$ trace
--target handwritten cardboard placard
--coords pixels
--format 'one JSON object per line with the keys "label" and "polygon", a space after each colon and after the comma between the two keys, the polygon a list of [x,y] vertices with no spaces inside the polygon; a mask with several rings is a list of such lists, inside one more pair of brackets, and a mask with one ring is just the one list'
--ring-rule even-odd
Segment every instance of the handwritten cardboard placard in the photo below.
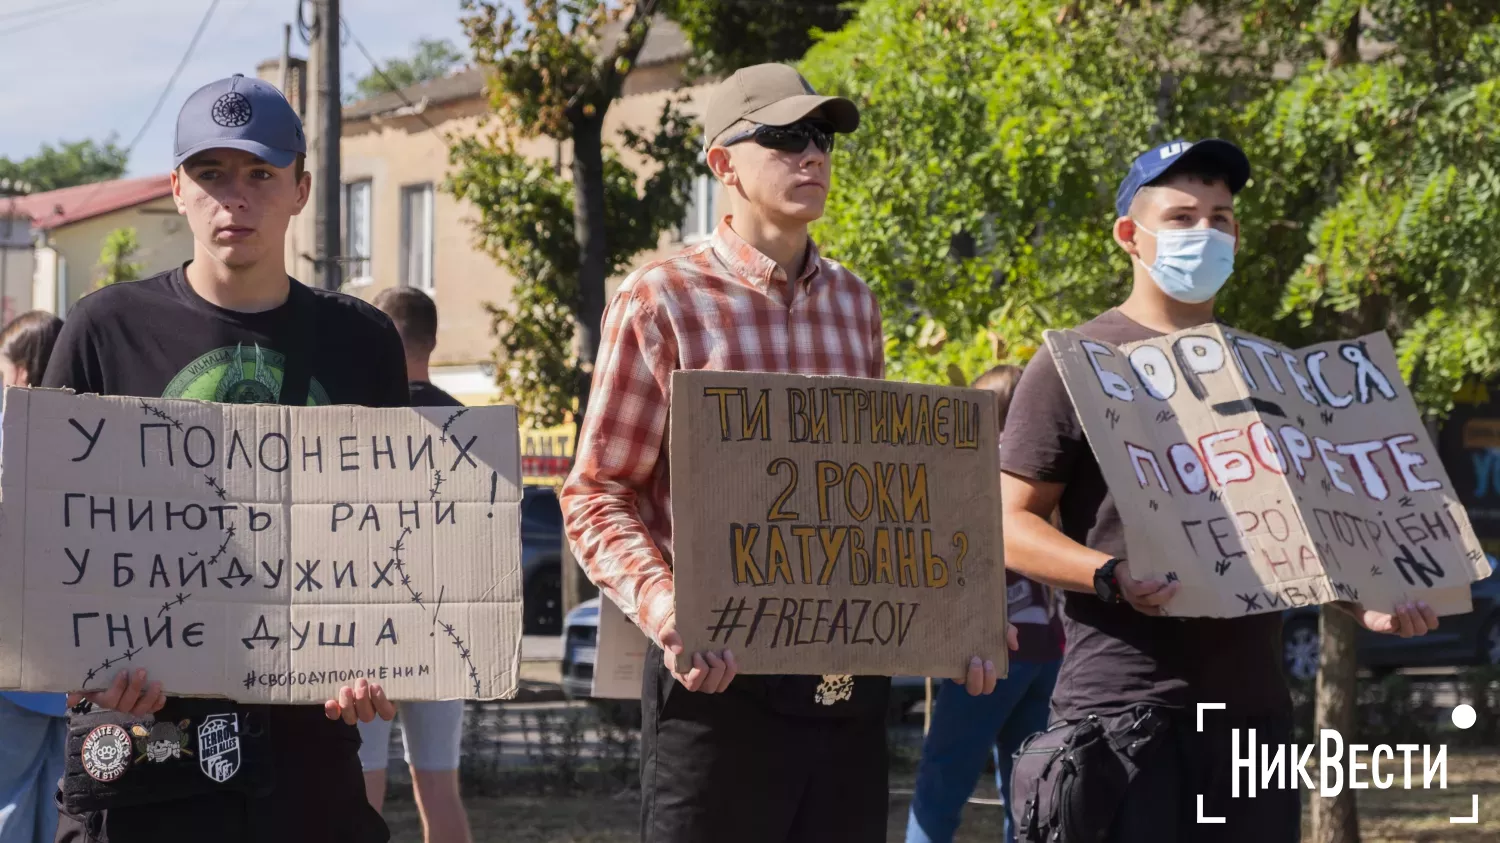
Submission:
{"label": "handwritten cardboard placard", "polygon": [[1384,333],[1294,350],[1256,337],[1207,325],[1155,339],[1115,347],[1068,330],[1044,335],[1121,514],[1133,572],[1162,574],[1183,584],[1168,610],[1173,615],[1231,617],[1339,600],[1356,600],[1382,610],[1408,600],[1425,600],[1443,615],[1470,611],[1469,583],[1489,573],[1489,567],[1399,371],[1391,344]]}
{"label": "handwritten cardboard placard", "polygon": [[601,699],[641,699],[645,661],[649,644],[645,636],[637,626],[631,622],[613,602],[606,598],[601,598],[596,635],[596,652],[590,696]]}
{"label": "handwritten cardboard placard", "polygon": [[123,667],[144,667],[174,695],[226,696],[248,702],[322,702],[341,685],[362,677],[380,682],[395,700],[507,698],[515,691],[520,648],[519,453],[514,407],[395,409],[309,408],[78,396],[65,391],[9,389],[5,399],[0,537],[0,688],[58,691],[104,687]]}
{"label": "handwritten cardboard placard", "polygon": [[732,649],[743,673],[964,676],[971,656],[992,659],[1003,672],[1006,656],[996,408],[992,395],[983,391],[847,378],[681,370],[673,374],[670,442],[677,626],[689,651]]}

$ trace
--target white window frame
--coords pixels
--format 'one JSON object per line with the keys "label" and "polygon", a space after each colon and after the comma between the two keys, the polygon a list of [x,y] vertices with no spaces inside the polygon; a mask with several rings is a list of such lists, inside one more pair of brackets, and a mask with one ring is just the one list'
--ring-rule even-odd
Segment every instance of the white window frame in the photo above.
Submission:
{"label": "white window frame", "polygon": [[691,190],[692,194],[682,222],[679,227],[679,241],[688,244],[699,242],[711,236],[719,221],[716,204],[718,182],[712,174],[700,173],[695,176]]}
{"label": "white window frame", "polygon": [[[344,223],[343,227],[345,264],[346,283],[351,286],[367,286],[373,282],[373,179],[365,178],[347,182],[344,186]],[[357,232],[363,237],[356,238],[354,197],[357,192],[364,192],[363,218]],[[363,239],[363,255],[357,257],[355,253],[356,239]]]}
{"label": "white window frame", "polygon": [[[435,234],[435,191],[431,182],[406,185],[401,188],[401,269],[399,277],[401,285],[416,288],[431,293],[434,288],[433,258]],[[421,219],[413,221],[412,202],[415,196],[426,196],[425,206],[419,210]],[[423,254],[418,258],[412,255],[412,246],[419,239],[424,242]]]}

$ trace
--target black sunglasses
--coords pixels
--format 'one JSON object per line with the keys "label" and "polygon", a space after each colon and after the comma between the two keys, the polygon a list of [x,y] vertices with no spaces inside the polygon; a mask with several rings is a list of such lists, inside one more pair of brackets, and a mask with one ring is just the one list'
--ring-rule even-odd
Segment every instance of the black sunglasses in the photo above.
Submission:
{"label": "black sunglasses", "polygon": [[804,120],[785,126],[758,125],[754,128],[730,137],[720,145],[727,147],[739,143],[752,140],[760,146],[775,151],[799,153],[805,151],[810,140],[825,155],[833,149],[835,129],[829,122],[811,120]]}

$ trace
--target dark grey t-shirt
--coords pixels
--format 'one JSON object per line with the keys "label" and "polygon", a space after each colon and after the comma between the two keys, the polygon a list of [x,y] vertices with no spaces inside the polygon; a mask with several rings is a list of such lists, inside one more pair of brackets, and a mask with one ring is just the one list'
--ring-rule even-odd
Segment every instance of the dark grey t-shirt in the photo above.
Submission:
{"label": "dark grey t-shirt", "polygon": [[[1066,650],[1052,700],[1054,717],[1071,721],[1090,713],[1118,711],[1139,703],[1186,707],[1198,702],[1226,702],[1232,715],[1269,715],[1289,713],[1290,702],[1280,657],[1281,616],[1274,612],[1239,618],[1160,618],[1143,615],[1127,604],[1106,604],[1091,593],[1066,593],[1064,619]],[[1013,397],[1002,453],[1002,470],[1027,479],[1066,485],[1059,506],[1062,531],[1075,541],[1115,557],[1129,558],[1120,517],[1050,353],[1043,347],[1027,367]],[[1087,336],[1115,344],[1133,342],[1162,335],[1112,310],[1076,329]]]}

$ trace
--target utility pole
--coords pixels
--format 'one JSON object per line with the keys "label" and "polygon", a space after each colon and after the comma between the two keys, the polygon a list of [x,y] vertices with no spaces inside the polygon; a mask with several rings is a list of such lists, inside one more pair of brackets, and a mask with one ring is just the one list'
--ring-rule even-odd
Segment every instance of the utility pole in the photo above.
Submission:
{"label": "utility pole", "polygon": [[341,238],[341,176],[340,143],[341,138],[340,27],[339,0],[312,0],[316,18],[311,25],[310,66],[316,68],[317,83],[312,112],[316,127],[314,188],[316,237],[314,250],[323,288],[335,290],[342,286]]}

